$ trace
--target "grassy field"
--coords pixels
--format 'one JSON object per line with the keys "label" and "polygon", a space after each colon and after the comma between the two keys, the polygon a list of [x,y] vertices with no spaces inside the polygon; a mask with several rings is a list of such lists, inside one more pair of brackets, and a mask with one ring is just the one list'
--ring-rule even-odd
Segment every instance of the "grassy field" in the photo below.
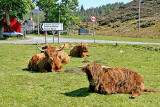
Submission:
{"label": "grassy field", "polygon": [[[62,73],[35,73],[25,70],[27,66],[29,60],[34,54],[39,53],[35,45],[26,45],[4,44],[0,44],[0,107],[60,107],[70,107],[75,106],[82,107],[86,106],[87,107],[133,107],[158,107],[160,104],[160,93],[145,93],[135,99],[129,99],[130,94],[124,94],[104,95],[95,93],[91,93],[87,92],[89,83],[85,75],[81,75],[76,73],[67,73],[63,71],[70,69],[77,69],[80,73],[81,70],[75,66],[82,65],[86,65],[86,63],[82,63],[82,61],[87,60],[91,62],[95,61],[100,63],[104,65],[121,66],[129,68],[134,70],[138,72],[144,76],[145,84],[145,88],[151,88],[156,90],[160,90],[160,51],[146,50],[145,46],[139,45],[121,45],[115,46],[112,44],[89,44],[89,57],[83,58],[77,58],[71,57],[71,61],[70,64],[64,65]],[[68,54],[70,49],[65,49]],[[119,52],[123,49],[123,53]]]}
{"label": "grassy field", "polygon": [[[96,35],[95,38],[97,40],[103,40],[118,41],[127,41],[142,42],[160,42],[160,39],[150,38],[146,38],[148,37],[144,38],[138,38],[134,37],[120,36],[108,36],[100,35]],[[88,39],[93,39],[93,36],[91,35],[61,35],[61,37],[66,38],[73,38]],[[30,36],[38,36],[34,34],[29,34],[31,35],[27,35]],[[52,37],[52,35],[48,35],[48,37]],[[57,37],[56,35],[55,37]]]}

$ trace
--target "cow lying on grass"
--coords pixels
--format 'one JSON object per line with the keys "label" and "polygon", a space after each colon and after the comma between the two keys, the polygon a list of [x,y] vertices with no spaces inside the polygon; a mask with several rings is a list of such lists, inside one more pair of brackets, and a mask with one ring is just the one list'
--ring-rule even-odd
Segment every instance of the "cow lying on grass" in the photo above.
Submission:
{"label": "cow lying on grass", "polygon": [[58,51],[58,56],[62,64],[69,64],[70,62],[70,58],[67,53],[63,50],[62,51]]}
{"label": "cow lying on grass", "polygon": [[145,89],[144,86],[144,81],[142,76],[138,73],[132,70],[126,68],[120,67],[110,67],[102,66],[99,64],[95,63],[91,63],[86,66],[83,66],[82,69],[87,75],[89,82],[89,91],[94,92],[105,94],[110,94],[123,93],[127,93],[131,94],[130,98],[134,98],[140,95],[144,92],[155,92],[154,90],[150,89]]}
{"label": "cow lying on grass", "polygon": [[88,45],[84,44],[80,44],[82,45],[77,45],[72,48],[70,52],[70,55],[74,57],[84,57],[89,55],[87,55],[88,49]]}
{"label": "cow lying on grass", "polygon": [[[60,60],[62,64],[69,64],[70,62],[70,58],[67,53],[63,50],[59,51],[57,51],[57,55]],[[46,50],[52,47],[52,46],[47,45],[43,47],[42,46],[42,50]],[[66,45],[65,43],[62,47],[61,45],[61,49],[65,48],[66,46]],[[41,51],[42,53],[44,52],[42,51]]]}
{"label": "cow lying on grass", "polygon": [[58,51],[60,51],[64,48],[58,49],[57,49],[54,47],[46,46],[47,48],[43,50],[40,50],[44,52],[43,53],[37,54],[33,56],[30,60],[28,65],[28,69],[31,70],[42,72],[56,72],[54,71],[60,72],[62,69],[62,64],[58,56]]}

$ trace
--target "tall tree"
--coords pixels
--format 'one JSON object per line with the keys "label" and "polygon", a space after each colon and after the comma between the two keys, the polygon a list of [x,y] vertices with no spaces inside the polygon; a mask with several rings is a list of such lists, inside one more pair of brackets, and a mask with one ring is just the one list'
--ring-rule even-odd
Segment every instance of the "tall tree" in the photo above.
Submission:
{"label": "tall tree", "polygon": [[85,10],[83,6],[82,4],[80,10],[81,12]]}
{"label": "tall tree", "polygon": [[[34,8],[34,5],[31,0],[0,0],[0,13],[3,13],[1,14],[0,15],[0,20],[4,18],[6,18],[6,23],[9,27],[10,23],[10,16],[13,16],[17,18],[22,19],[24,15],[32,9]],[[0,36],[3,36],[1,35],[3,31],[3,26],[5,25],[1,25],[0,28]]]}
{"label": "tall tree", "polygon": [[77,9],[78,5],[78,0],[61,0],[60,4],[59,1],[60,0],[38,0],[37,3],[38,7],[42,10],[45,11],[46,15],[45,16],[45,22],[59,22],[59,13],[60,15],[60,22],[64,23],[64,27],[66,28],[70,27],[71,24],[75,24],[79,22],[79,21],[78,17],[74,16],[73,12],[74,13]]}

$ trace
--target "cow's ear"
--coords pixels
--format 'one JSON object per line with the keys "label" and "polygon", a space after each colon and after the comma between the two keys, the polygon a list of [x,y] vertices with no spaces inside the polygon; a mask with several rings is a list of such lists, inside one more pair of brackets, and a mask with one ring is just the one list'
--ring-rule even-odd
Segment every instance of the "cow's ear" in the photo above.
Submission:
{"label": "cow's ear", "polygon": [[86,69],[86,67],[83,67],[81,69],[84,73]]}

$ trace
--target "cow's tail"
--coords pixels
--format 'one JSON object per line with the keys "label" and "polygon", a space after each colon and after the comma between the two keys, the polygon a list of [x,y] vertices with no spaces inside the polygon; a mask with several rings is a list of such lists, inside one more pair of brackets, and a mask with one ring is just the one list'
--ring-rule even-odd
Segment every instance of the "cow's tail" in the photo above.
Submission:
{"label": "cow's tail", "polygon": [[155,90],[146,88],[142,91],[147,92],[158,92]]}

